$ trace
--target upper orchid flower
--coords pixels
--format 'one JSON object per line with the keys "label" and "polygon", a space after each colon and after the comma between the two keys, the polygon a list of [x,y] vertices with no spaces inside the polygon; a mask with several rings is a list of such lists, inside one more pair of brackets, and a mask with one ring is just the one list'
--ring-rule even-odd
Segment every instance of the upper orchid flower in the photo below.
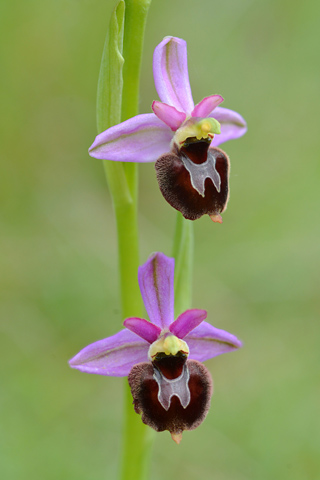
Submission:
{"label": "upper orchid flower", "polygon": [[127,318],[124,322],[125,328],[112,336],[94,343],[86,347],[70,360],[70,366],[85,372],[103,375],[120,376],[127,376],[133,397],[135,411],[142,415],[142,421],[158,431],[169,430],[174,440],[179,444],[183,430],[196,428],[204,419],[208,410],[212,393],[212,382],[209,372],[201,362],[213,357],[241,347],[241,342],[232,334],[216,328],[204,321],[207,315],[206,311],[197,309],[187,310],[174,321],[174,259],[157,252],[143,265],[139,268],[138,279],[141,293],[150,321],[140,318]]}
{"label": "upper orchid flower", "polygon": [[155,48],[153,60],[153,71],[156,90],[162,102],[154,101],[151,107],[154,113],[138,115],[105,131],[97,136],[89,151],[91,156],[100,159],[128,162],[149,162],[156,161],[156,171],[160,189],[165,199],[188,219],[194,220],[207,213],[215,221],[221,223],[221,213],[225,210],[229,195],[228,179],[229,175],[229,158],[223,151],[216,147],[226,141],[240,137],[246,132],[246,122],[237,112],[217,106],[224,100],[220,95],[210,95],[194,106],[189,80],[187,62],[187,46],[184,40],[174,37],[165,37],[161,43]]}

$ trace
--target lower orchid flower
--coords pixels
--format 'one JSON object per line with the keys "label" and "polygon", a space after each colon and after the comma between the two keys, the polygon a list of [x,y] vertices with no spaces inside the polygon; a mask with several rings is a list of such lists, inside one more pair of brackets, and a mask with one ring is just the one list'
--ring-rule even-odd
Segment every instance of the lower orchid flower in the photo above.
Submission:
{"label": "lower orchid flower", "polygon": [[205,418],[209,408],[212,392],[212,380],[209,372],[202,362],[218,355],[240,348],[242,343],[232,334],[216,328],[204,321],[207,315],[205,310],[193,309],[185,311],[174,321],[174,259],[157,252],[138,270],[138,279],[141,293],[150,321],[140,318],[127,318],[124,322],[125,328],[114,335],[87,346],[69,361],[70,366],[84,372],[110,376],[127,376],[133,397],[134,409],[142,418],[143,422],[158,431],[168,430],[176,443],[180,442],[183,430],[191,430],[197,427]]}
{"label": "lower orchid flower", "polygon": [[142,163],[156,161],[155,167],[160,190],[169,204],[182,213],[185,218],[194,220],[207,213],[214,222],[222,222],[221,214],[226,208],[229,196],[229,158],[218,146],[226,141],[240,137],[246,132],[246,123],[239,113],[218,106],[224,101],[220,95],[207,96],[195,106],[192,97],[188,74],[186,41],[175,37],[165,37],[154,51],[153,66],[155,86],[161,101],[154,101],[152,105],[153,113],[138,115],[106,130],[98,135],[89,150],[90,155],[95,158],[116,161]]}

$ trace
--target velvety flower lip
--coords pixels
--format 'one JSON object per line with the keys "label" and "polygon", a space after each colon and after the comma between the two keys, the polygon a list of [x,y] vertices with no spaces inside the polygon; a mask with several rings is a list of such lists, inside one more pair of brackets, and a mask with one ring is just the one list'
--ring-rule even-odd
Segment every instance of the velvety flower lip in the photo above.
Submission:
{"label": "velvety flower lip", "polygon": [[242,116],[236,112],[218,106],[224,99],[219,95],[213,95],[206,97],[195,106],[193,101],[189,79],[187,60],[187,46],[185,41],[176,37],[167,36],[154,50],[153,70],[156,89],[161,101],[155,101],[152,106],[153,113],[138,115],[126,121],[112,127],[98,135],[89,150],[90,155],[96,158],[117,161],[142,163],[156,161],[159,156],[169,151],[176,132],[188,118],[203,117],[213,117],[221,123],[221,134],[214,136],[211,147],[215,147],[226,141],[241,137],[246,131],[246,123]]}
{"label": "velvety flower lip", "polygon": [[138,278],[142,296],[148,314],[151,321],[135,317],[129,318],[124,321],[125,328],[112,336],[93,343],[83,349],[69,361],[71,367],[87,373],[91,373],[109,376],[128,376],[133,366],[141,362],[146,362],[150,361],[148,354],[151,345],[160,339],[172,335],[186,342],[190,350],[189,359],[202,362],[218,355],[232,351],[242,346],[240,340],[229,332],[216,328],[203,320],[208,316],[205,310],[191,309],[184,312],[174,321],[174,260],[159,252],[152,255],[145,264],[140,267],[138,273]]}

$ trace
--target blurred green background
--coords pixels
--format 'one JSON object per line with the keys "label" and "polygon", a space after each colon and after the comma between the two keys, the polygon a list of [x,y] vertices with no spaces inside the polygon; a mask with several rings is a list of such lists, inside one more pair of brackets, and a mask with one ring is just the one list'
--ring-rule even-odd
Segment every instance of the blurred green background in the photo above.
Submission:
{"label": "blurred green background", "polygon": [[[224,106],[238,111],[248,120],[248,135],[223,146],[231,157],[231,197],[222,227],[204,217],[195,223],[194,307],[208,309],[210,323],[235,333],[246,344],[242,350],[207,362],[215,382],[215,393],[207,420],[195,432],[186,432],[178,448],[167,433],[157,434],[152,459],[152,480],[201,479],[238,480],[316,480],[320,479],[319,350],[319,216],[320,146],[318,102],[319,98],[319,1],[302,2],[283,0],[236,0],[189,2],[178,0],[153,0],[147,25],[141,89],[141,112],[149,112],[152,100],[157,98],[152,79],[152,53],[165,34],[179,36],[188,41],[189,72],[195,102],[215,92],[225,96]],[[86,154],[96,134],[95,113],[96,86],[106,29],[114,2],[110,0],[31,0],[24,2],[14,0],[1,2],[1,172],[1,393],[0,470],[2,480],[43,479],[96,480],[116,478],[121,441],[123,380],[83,374],[69,369],[67,360],[89,343],[117,332],[121,324],[117,272],[115,223],[101,163]],[[160,196],[152,163],[140,167],[140,195],[141,263],[154,251],[160,250],[170,255],[176,214]]]}

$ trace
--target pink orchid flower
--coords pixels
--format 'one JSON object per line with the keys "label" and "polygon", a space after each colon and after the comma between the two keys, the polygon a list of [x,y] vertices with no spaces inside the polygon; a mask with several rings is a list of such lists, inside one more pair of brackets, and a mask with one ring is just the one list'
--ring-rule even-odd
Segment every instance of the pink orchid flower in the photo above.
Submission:
{"label": "pink orchid flower", "polygon": [[241,342],[232,334],[216,328],[204,321],[207,315],[205,310],[191,309],[184,312],[174,320],[174,259],[157,252],[138,270],[138,279],[141,293],[150,321],[140,318],[127,318],[124,322],[125,328],[114,335],[87,346],[68,362],[71,367],[84,372],[110,376],[128,376],[136,412],[142,416],[142,421],[158,431],[169,430],[174,440],[179,444],[184,430],[194,429],[203,421],[209,409],[212,392],[212,382],[210,374],[202,362],[218,355],[232,351],[242,346]]}
{"label": "pink orchid flower", "polygon": [[165,37],[161,43],[154,49],[153,68],[155,86],[161,101],[154,101],[152,105],[153,113],[141,114],[112,127],[98,135],[88,151],[92,157],[114,161],[131,162],[156,162],[157,178],[161,192],[170,205],[181,212],[186,219],[194,220],[207,213],[216,222],[222,223],[221,213],[226,209],[229,196],[229,157],[217,146],[227,141],[241,137],[247,131],[246,123],[239,113],[219,106],[224,101],[221,95],[213,95],[206,97],[198,104],[194,105],[189,81],[187,61],[187,46],[184,40],[174,37]]}

